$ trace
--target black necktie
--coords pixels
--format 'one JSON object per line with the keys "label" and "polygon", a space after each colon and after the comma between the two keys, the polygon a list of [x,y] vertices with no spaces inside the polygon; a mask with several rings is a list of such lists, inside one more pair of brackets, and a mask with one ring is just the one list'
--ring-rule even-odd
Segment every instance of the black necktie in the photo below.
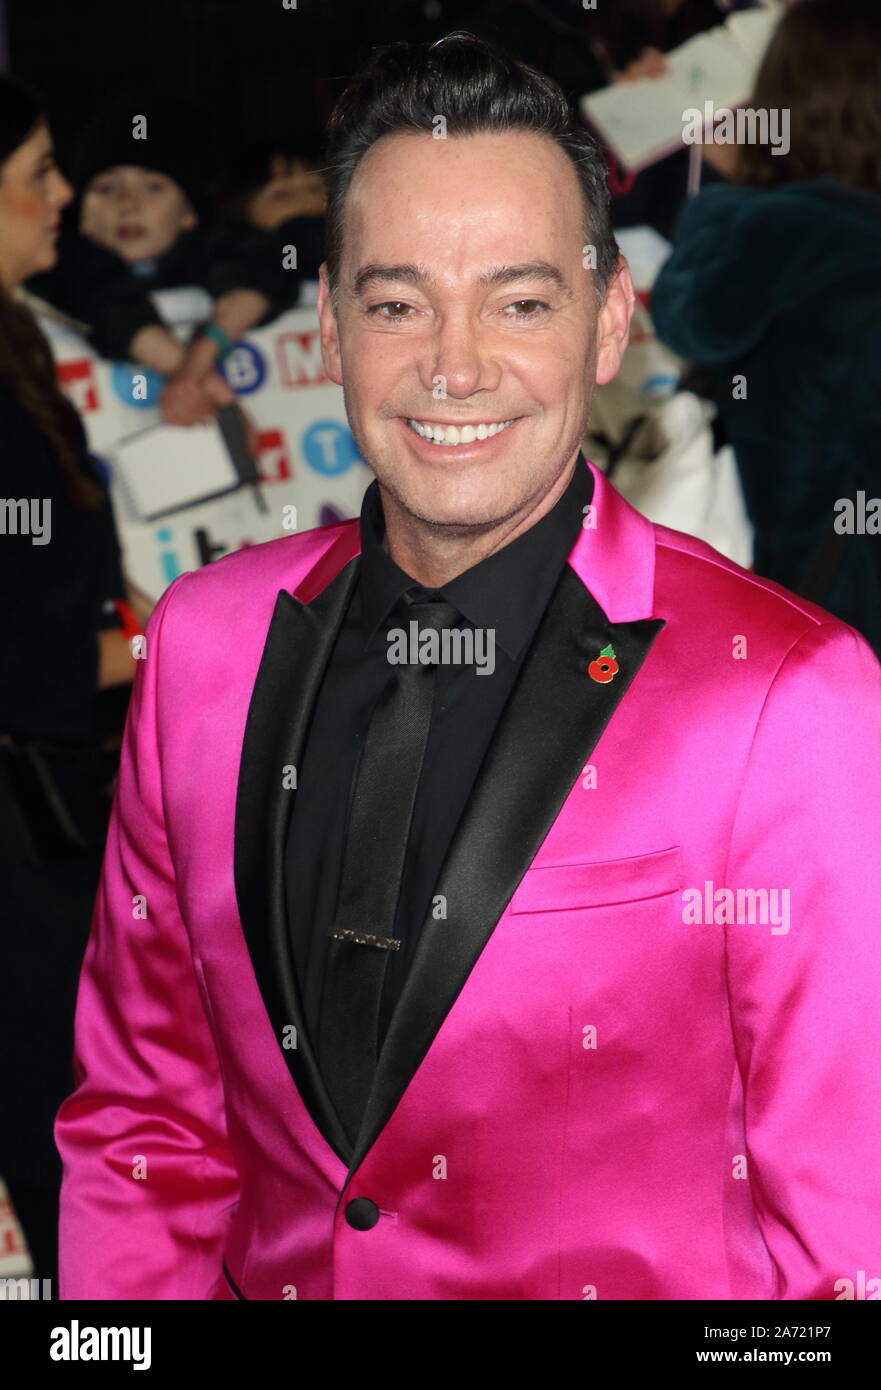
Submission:
{"label": "black necktie", "polygon": [[[351,1140],[354,1144],[376,1067],[381,996],[390,951],[400,948],[393,932],[413,808],[430,725],[436,675],[433,664],[400,664],[390,666],[391,674],[373,707],[354,779],[335,917],[330,929],[319,1020],[319,1062],[327,1088]],[[414,601],[407,593],[397,611],[408,639],[414,619],[420,632],[430,628],[437,632],[454,626],[459,612],[443,600]]]}

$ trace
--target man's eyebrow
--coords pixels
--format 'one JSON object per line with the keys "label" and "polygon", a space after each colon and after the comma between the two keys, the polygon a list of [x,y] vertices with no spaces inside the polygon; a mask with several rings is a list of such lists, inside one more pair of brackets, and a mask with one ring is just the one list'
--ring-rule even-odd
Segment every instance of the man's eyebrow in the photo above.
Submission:
{"label": "man's eyebrow", "polygon": [[[565,293],[569,288],[564,276],[558,268],[549,262],[538,260],[519,264],[501,265],[493,267],[479,276],[478,283],[481,287],[500,286],[526,280],[539,280],[553,285]],[[410,263],[387,265],[372,263],[361,268],[353,280],[353,294],[359,298],[369,286],[379,283],[406,283],[420,288],[432,285],[432,279],[424,267]]]}

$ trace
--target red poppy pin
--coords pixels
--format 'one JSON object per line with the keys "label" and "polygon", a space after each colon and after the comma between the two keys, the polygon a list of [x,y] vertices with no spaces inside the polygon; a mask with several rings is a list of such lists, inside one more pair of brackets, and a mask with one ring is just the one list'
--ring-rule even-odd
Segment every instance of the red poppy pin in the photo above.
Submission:
{"label": "red poppy pin", "polygon": [[588,673],[592,679],[599,683],[609,683],[619,670],[619,665],[616,659],[614,650],[611,645],[607,645],[601,652],[598,657],[591,662],[588,667]]}

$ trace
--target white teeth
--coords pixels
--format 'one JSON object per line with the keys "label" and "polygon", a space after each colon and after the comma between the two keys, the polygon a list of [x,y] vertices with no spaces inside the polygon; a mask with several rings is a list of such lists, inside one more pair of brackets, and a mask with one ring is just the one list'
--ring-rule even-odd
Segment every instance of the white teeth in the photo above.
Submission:
{"label": "white teeth", "polygon": [[407,425],[423,438],[436,444],[448,446],[455,446],[493,437],[513,423],[513,419],[500,423],[481,423],[476,426],[470,425],[459,427],[452,425],[446,427],[428,422],[420,422],[414,419],[407,419]]}

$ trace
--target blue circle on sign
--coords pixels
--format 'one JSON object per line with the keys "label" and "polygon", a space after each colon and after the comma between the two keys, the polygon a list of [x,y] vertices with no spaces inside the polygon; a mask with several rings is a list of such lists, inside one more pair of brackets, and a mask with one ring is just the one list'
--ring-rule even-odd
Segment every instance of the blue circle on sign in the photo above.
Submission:
{"label": "blue circle on sign", "polygon": [[362,461],[351,431],[336,419],[317,420],[305,431],[301,443],[302,452],[308,466],[324,476],[336,476],[345,472],[355,463]]}
{"label": "blue circle on sign", "polygon": [[231,388],[238,394],[248,394],[259,389],[266,379],[266,368],[264,356],[253,344],[243,341],[237,341],[220,365],[220,371]]}
{"label": "blue circle on sign", "polygon": [[113,362],[111,370],[111,386],[117,396],[123,403],[136,409],[155,409],[166,380],[164,375],[144,365],[121,362]]}

